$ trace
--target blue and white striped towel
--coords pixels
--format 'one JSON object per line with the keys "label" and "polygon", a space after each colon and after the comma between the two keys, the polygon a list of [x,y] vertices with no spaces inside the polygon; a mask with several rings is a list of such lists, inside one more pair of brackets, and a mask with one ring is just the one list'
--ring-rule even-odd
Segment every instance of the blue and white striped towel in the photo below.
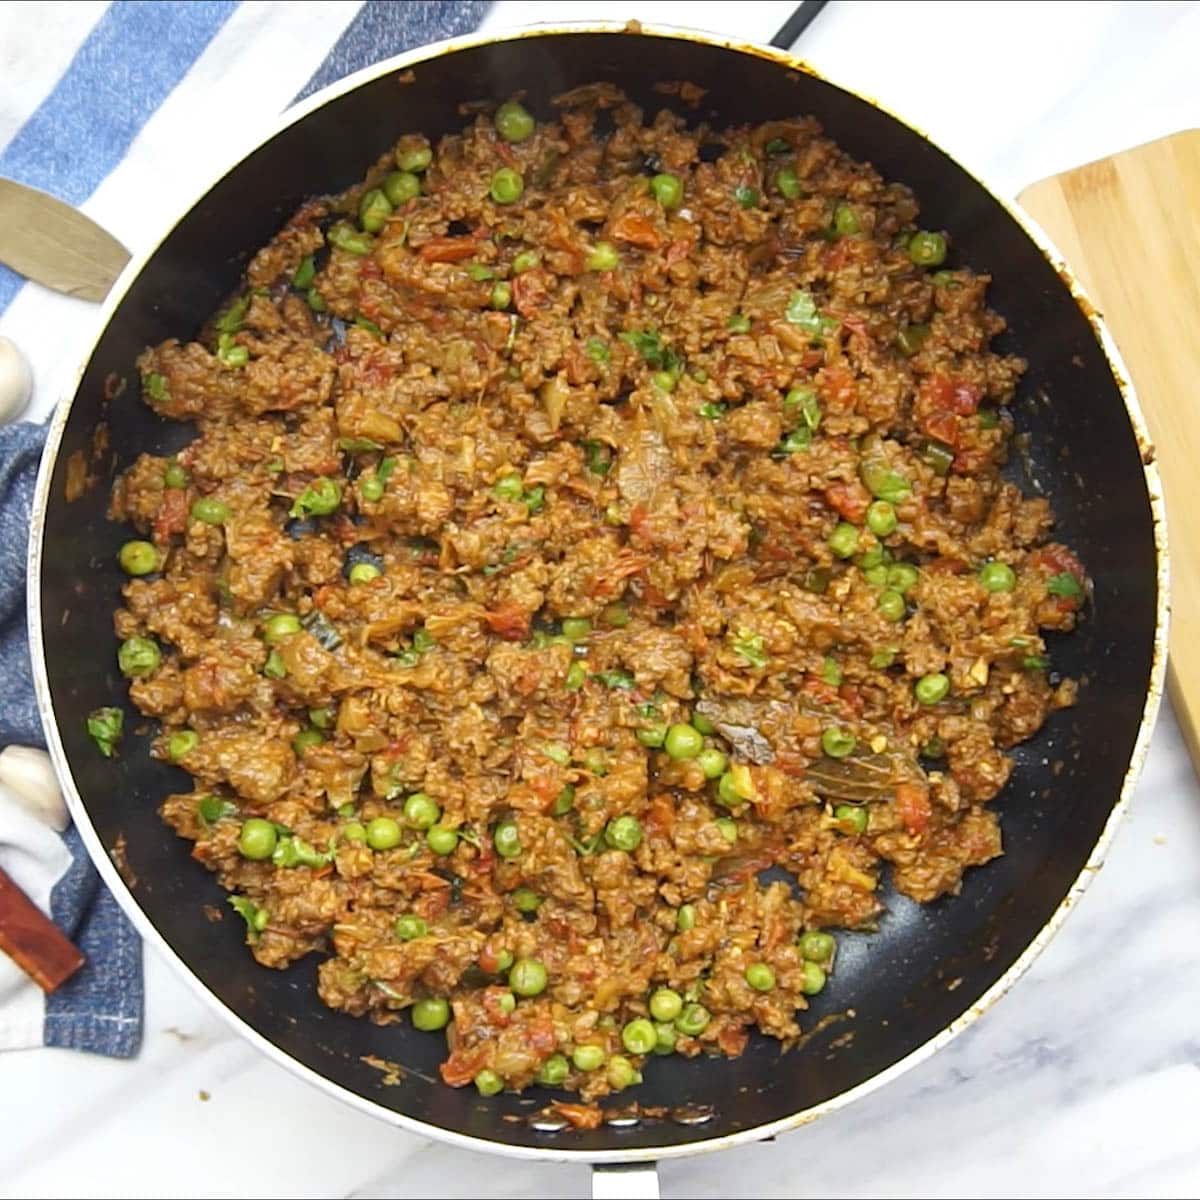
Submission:
{"label": "blue and white striped towel", "polygon": [[[486,0],[241,0],[78,0],[71,2],[0,5],[0,175],[42,188],[85,210],[135,252],[153,238],[219,170],[291,101],[386,56],[479,26],[489,6]],[[0,788],[0,864],[82,946],[89,964],[48,999],[0,955],[0,1050],[53,1044],[121,1057],[135,1054],[142,1035],[142,967],[138,937],[101,884],[72,830],[62,838],[29,817]],[[24,620],[24,556],[32,484],[44,430],[28,423],[0,430],[0,675],[6,691],[0,714],[0,744],[43,745],[32,692]],[[21,346],[33,365],[36,395],[29,416],[43,419],[70,387],[95,330],[96,308],[31,285],[0,266],[0,332]]]}

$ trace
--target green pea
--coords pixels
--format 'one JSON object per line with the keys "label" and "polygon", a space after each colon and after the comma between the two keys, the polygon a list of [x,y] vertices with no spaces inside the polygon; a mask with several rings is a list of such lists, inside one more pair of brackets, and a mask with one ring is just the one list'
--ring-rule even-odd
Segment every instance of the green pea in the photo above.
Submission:
{"label": "green pea", "polygon": [[394,848],[401,842],[402,830],[400,824],[394,818],[386,816],[380,816],[372,819],[366,826],[367,844],[374,850],[382,851]]}
{"label": "green pea", "polygon": [[996,560],[985,564],[981,567],[978,576],[980,584],[990,593],[1004,593],[1013,591],[1016,585],[1016,574],[1008,564]]}
{"label": "green pea", "polygon": [[638,741],[647,748],[659,748],[663,745],[667,732],[667,726],[663,723],[658,723],[639,729],[636,734]]}
{"label": "green pea", "polygon": [[382,499],[385,491],[385,483],[376,475],[371,475],[362,479],[360,483],[360,493],[363,499],[372,502],[377,502]]}
{"label": "green pea", "polygon": [[136,636],[124,641],[119,648],[117,657],[119,668],[126,677],[134,678],[147,676],[153,673],[161,663],[162,655],[159,646],[153,639]]}
{"label": "green pea", "polygon": [[663,208],[669,210],[677,208],[682,204],[684,190],[682,182],[677,176],[667,173],[663,173],[653,176],[650,182],[651,189],[656,198]]}
{"label": "green pea", "polygon": [[245,858],[257,861],[269,859],[274,852],[278,842],[278,833],[275,826],[269,821],[259,818],[251,818],[244,822],[239,835],[238,844],[239,853]]}
{"label": "green pea", "polygon": [[608,1060],[606,1069],[609,1084],[616,1090],[622,1090],[633,1084],[641,1081],[640,1074],[629,1060],[623,1056],[615,1055]]}
{"label": "green pea", "polygon": [[426,144],[410,144],[396,151],[396,162],[398,167],[405,171],[419,173],[425,171],[432,162],[432,149]]}
{"label": "green pea", "polygon": [[819,963],[826,963],[832,958],[836,945],[834,936],[824,931],[807,931],[800,937],[799,948],[802,956],[807,960]]}
{"label": "green pea", "polygon": [[419,916],[414,914],[404,914],[397,918],[395,924],[395,932],[398,938],[405,941],[410,941],[425,936],[428,932],[427,922]]}
{"label": "green pea", "polygon": [[572,1052],[572,1061],[577,1070],[588,1072],[599,1069],[605,1063],[605,1052],[601,1046],[590,1043],[585,1043],[574,1048]]}
{"label": "green pea", "polygon": [[429,847],[437,855],[447,855],[453,852],[459,841],[458,830],[435,824],[426,831],[426,841]]}
{"label": "green pea", "polygon": [[947,475],[954,461],[955,453],[952,448],[936,440],[931,440],[925,444],[921,452],[922,461],[931,467],[937,475],[943,477]]}
{"label": "green pea", "polygon": [[654,1048],[657,1041],[657,1033],[651,1021],[645,1018],[635,1018],[627,1023],[622,1029],[621,1034],[622,1044],[631,1054],[644,1055],[650,1053]]}
{"label": "green pea", "polygon": [[825,986],[827,978],[825,970],[814,961],[804,961],[802,990],[805,995],[817,995]]}
{"label": "green pea", "polygon": [[868,460],[863,462],[860,468],[860,475],[863,482],[875,498],[898,504],[908,499],[911,494],[911,488],[907,479],[881,462]]}
{"label": "green pea", "polygon": [[384,179],[382,188],[385,200],[394,207],[399,207],[420,194],[421,185],[420,181],[416,175],[408,171],[396,171],[391,173]]}
{"label": "green pea", "polygon": [[118,562],[122,569],[131,576],[141,576],[157,571],[160,565],[159,553],[156,547],[148,541],[133,540],[123,544],[118,554]]}
{"label": "green pea", "polygon": [[380,568],[371,562],[359,562],[352,567],[349,573],[349,583],[353,586],[368,584],[383,574]]}
{"label": "green pea", "polygon": [[210,498],[198,498],[192,505],[190,511],[190,517],[192,521],[215,525],[223,524],[230,517],[230,509],[224,502]]}
{"label": "green pea", "polygon": [[511,951],[505,948],[497,952],[495,972],[496,974],[507,972],[512,966],[514,961],[514,957]]}
{"label": "green pea", "polygon": [[512,286],[506,281],[497,281],[492,288],[490,296],[490,307],[495,310],[504,310],[508,308],[512,300]]}
{"label": "green pea", "polygon": [[170,735],[167,745],[167,754],[171,762],[178,762],[197,747],[199,740],[199,735],[191,730],[179,730]]}
{"label": "green pea", "polygon": [[290,511],[291,517],[302,517],[312,515],[327,515],[335,510],[341,502],[341,489],[339,484],[326,477],[318,477],[297,498]]}
{"label": "green pea", "polygon": [[543,748],[543,753],[554,762],[558,765],[565,767],[568,766],[571,760],[571,756],[569,748],[561,743],[547,743]]}
{"label": "green pea", "polygon": [[752,321],[750,317],[740,313],[733,313],[727,320],[727,329],[736,334],[746,334],[750,332],[752,327]]}
{"label": "green pea", "polygon": [[566,784],[555,799],[553,810],[553,815],[558,816],[564,815],[574,807],[575,797],[575,789],[573,785]]}
{"label": "green pea", "polygon": [[640,822],[632,815],[624,814],[609,821],[605,829],[605,841],[612,848],[628,852],[635,850],[642,842],[643,832]]}
{"label": "green pea", "polygon": [[670,757],[677,760],[686,760],[698,757],[703,749],[703,736],[692,724],[677,723],[670,726],[665,736],[664,747]]}
{"label": "green pea", "polygon": [[565,688],[569,691],[579,691],[586,681],[587,671],[583,662],[575,660],[569,666],[564,683]]}
{"label": "green pea", "polygon": [[606,756],[603,751],[598,748],[591,748],[584,754],[583,765],[592,774],[603,777],[607,774],[608,768]]}
{"label": "green pea", "polygon": [[310,724],[319,729],[326,730],[330,727],[334,719],[334,710],[328,706],[309,708],[308,717]]}
{"label": "green pea", "polygon": [[724,806],[732,809],[741,807],[746,802],[746,798],[740,793],[733,773],[728,771],[719,777],[717,793],[718,802]]}
{"label": "green pea", "polygon": [[538,995],[546,989],[548,978],[546,968],[539,960],[532,958],[519,958],[512,966],[508,975],[508,983],[513,992],[520,997],[530,997]]}
{"label": "green pea", "polygon": [[358,843],[362,844],[367,842],[367,832],[365,827],[360,821],[351,821],[342,827],[341,833],[343,838],[348,842]]}
{"label": "green pea", "polygon": [[802,190],[801,183],[793,166],[786,165],[777,172],[775,179],[775,185],[780,194],[791,201],[800,197]]}
{"label": "green pea", "polygon": [[760,201],[760,195],[757,189],[749,186],[741,185],[734,190],[734,198],[742,209],[751,209],[757,207]]}
{"label": "green pea", "polygon": [[592,622],[586,618],[568,617],[563,620],[561,624],[562,633],[570,642],[574,643],[584,640],[590,633],[592,629]]}
{"label": "green pea", "polygon": [[897,563],[890,566],[887,571],[887,587],[905,596],[919,580],[920,576],[918,568],[908,563]]}
{"label": "green pea", "polygon": [[715,748],[709,747],[701,751],[696,760],[706,779],[717,779],[726,771],[728,764],[728,757],[721,751]]}
{"label": "green pea", "polygon": [[947,250],[946,238],[941,233],[920,231],[913,235],[908,244],[908,256],[915,265],[924,267],[939,266],[944,262]]}
{"label": "green pea", "polygon": [[518,253],[512,261],[511,269],[512,275],[518,275],[535,268],[541,264],[541,257],[536,251],[527,250]]}
{"label": "green pea", "polygon": [[857,551],[859,543],[859,531],[855,526],[847,522],[840,522],[835,528],[828,540],[828,544],[833,554],[839,558],[846,559],[850,557]]}
{"label": "green pea", "polygon": [[486,1097],[497,1094],[504,1089],[504,1081],[493,1069],[485,1068],[475,1075],[473,1082],[479,1094]]}
{"label": "green pea", "polygon": [[917,681],[914,687],[916,697],[919,702],[926,705],[933,705],[946,698],[950,690],[950,683],[948,678],[943,672],[927,674]]}
{"label": "green pea", "polygon": [[295,753],[298,757],[303,757],[307,750],[317,745],[324,743],[325,737],[319,730],[309,729],[298,732],[292,740],[292,746]]}
{"label": "green pea", "polygon": [[536,124],[535,119],[522,104],[514,100],[503,102],[497,109],[493,118],[495,127],[501,138],[507,142],[518,143],[526,140],[534,133]]}
{"label": "green pea", "polygon": [[751,964],[745,969],[744,976],[746,983],[755,990],[765,992],[770,991],[775,987],[776,977],[772,968],[767,963],[757,962]]}
{"label": "green pea", "polygon": [[359,204],[359,220],[364,230],[370,233],[378,233],[384,228],[393,210],[393,204],[382,189],[372,189],[364,194]]}
{"label": "green pea", "polygon": [[437,823],[440,816],[440,808],[430,796],[423,792],[414,792],[406,799],[403,808],[404,819],[411,827],[419,829],[428,829]]}
{"label": "green pea", "polygon": [[181,489],[186,487],[189,481],[189,474],[179,463],[171,461],[164,470],[164,483],[167,488],[176,489]]}
{"label": "green pea", "polygon": [[1000,422],[1000,415],[997,409],[990,407],[981,407],[978,411],[978,418],[980,429],[993,429],[999,426]]}
{"label": "green pea", "polygon": [[585,262],[588,271],[604,272],[616,269],[620,261],[619,254],[616,248],[610,243],[606,241],[599,241],[594,245]]}
{"label": "green pea", "polygon": [[420,1031],[431,1032],[444,1028],[450,1021],[450,1005],[445,998],[429,998],[420,1000],[412,1005],[411,1018],[413,1026]]}
{"label": "green pea", "polygon": [[896,529],[898,522],[897,516],[894,506],[886,500],[876,500],[867,509],[867,525],[869,530],[878,537],[885,537]]}
{"label": "green pea", "polygon": [[200,800],[197,807],[198,814],[202,822],[210,825],[215,823],[224,817],[236,814],[238,810],[234,804],[217,796],[207,795]]}
{"label": "green pea", "polygon": [[675,389],[677,381],[676,377],[671,371],[656,371],[651,377],[652,384],[663,392],[671,392]]}
{"label": "green pea", "polygon": [[696,911],[694,905],[690,904],[684,904],[677,910],[676,919],[676,928],[681,932],[687,932],[695,927],[696,919]]}
{"label": "green pea", "polygon": [[834,210],[833,223],[834,231],[840,236],[852,236],[860,233],[860,224],[856,213],[853,207],[845,203],[839,203]]}
{"label": "green pea", "polygon": [[524,181],[521,175],[515,170],[509,167],[501,167],[493,174],[490,186],[490,194],[493,201],[498,204],[505,205],[514,203],[521,198],[524,191]]}
{"label": "green pea", "polygon": [[548,1058],[540,1065],[536,1076],[537,1082],[545,1086],[555,1087],[561,1084],[566,1078],[569,1073],[570,1065],[564,1055],[557,1053]]}
{"label": "green pea", "polygon": [[373,247],[373,238],[368,233],[361,233],[348,221],[342,220],[335,223],[328,231],[326,236],[329,243],[339,249],[360,256],[369,255]]}
{"label": "green pea", "polygon": [[535,913],[542,904],[542,899],[538,894],[528,887],[521,887],[512,892],[512,902],[517,911],[523,913]]}
{"label": "green pea", "polygon": [[627,626],[631,620],[628,608],[624,603],[616,602],[606,606],[601,614],[602,619],[606,625],[612,628],[622,628]]}
{"label": "green pea", "polygon": [[704,1006],[695,1002],[686,1005],[675,1023],[676,1028],[686,1036],[697,1036],[706,1028],[712,1016]]}
{"label": "green pea", "polygon": [[727,817],[716,819],[715,825],[728,844],[732,846],[736,844],[739,836],[737,824],[733,818]]}
{"label": "green pea", "polygon": [[327,309],[327,304],[318,290],[314,287],[308,290],[306,294],[306,300],[310,308],[315,312],[325,312]]}
{"label": "green pea", "polygon": [[678,1038],[678,1032],[673,1022],[655,1022],[656,1042],[653,1052],[657,1055],[666,1055],[674,1052]]}
{"label": "green pea", "polygon": [[824,730],[821,737],[821,743],[824,753],[830,757],[837,758],[843,758],[851,754],[856,745],[856,738],[847,731],[838,727],[832,726]]}
{"label": "green pea", "polygon": [[519,501],[524,492],[524,484],[521,476],[513,472],[502,477],[493,485],[492,494],[498,499],[509,501]]}
{"label": "green pea", "polygon": [[683,1007],[683,998],[677,991],[668,987],[658,989],[651,994],[648,1004],[649,1011],[656,1021],[665,1022],[673,1022],[680,1014]]}
{"label": "green pea", "polygon": [[865,809],[853,804],[838,804],[833,811],[833,819],[838,823],[842,833],[857,835],[866,833],[869,819]]}
{"label": "green pea", "polygon": [[880,594],[877,604],[877,608],[881,616],[891,622],[898,622],[903,619],[906,607],[903,595],[897,591],[885,590]]}
{"label": "green pea", "polygon": [[493,835],[493,843],[498,854],[505,858],[514,858],[521,854],[522,848],[517,825],[515,821],[509,820],[500,823],[496,828]]}

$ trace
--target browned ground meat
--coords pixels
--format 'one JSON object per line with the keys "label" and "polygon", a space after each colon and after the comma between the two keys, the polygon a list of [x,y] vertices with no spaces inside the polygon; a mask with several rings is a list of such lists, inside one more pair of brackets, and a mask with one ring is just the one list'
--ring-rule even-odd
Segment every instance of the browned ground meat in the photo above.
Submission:
{"label": "browned ground meat", "polygon": [[[173,462],[142,455],[116,484],[111,511],[158,545],[162,572],[127,584],[117,636],[156,639],[163,660],[133,682],[134,703],[164,723],[155,751],[191,772],[195,790],[168,798],[162,814],[232,893],[255,958],[273,968],[318,951],[323,1000],[384,1024],[418,1001],[449,1002],[447,1084],[518,1088],[547,1075],[588,1100],[636,1081],[647,1056],[632,1021],[690,1006],[655,1034],[679,1053],[740,1053],[752,1028],[790,1042],[833,960],[813,931],[875,925],[881,872],[921,902],[958,890],[964,869],[1002,852],[991,801],[1012,769],[1003,749],[1033,734],[1074,688],[1049,682],[1041,631],[1072,629],[1086,584],[1080,562],[1049,538],[1051,512],[1001,478],[1022,361],[988,351],[1004,321],[985,306],[986,277],[941,261],[944,235],[919,234],[914,196],[844,154],[805,117],[754,128],[692,129],[666,110],[651,120],[607,86],[562,97],[557,120],[507,143],[486,115],[435,147],[409,136],[348,195],[306,205],[249,267],[246,290],[189,345],[169,340],[141,357],[143,396],[164,417],[195,420],[197,437]],[[419,189],[364,234],[357,224],[365,192],[427,148]],[[500,204],[488,192],[503,167],[523,176],[523,196]],[[782,866],[797,887],[759,878]]]}

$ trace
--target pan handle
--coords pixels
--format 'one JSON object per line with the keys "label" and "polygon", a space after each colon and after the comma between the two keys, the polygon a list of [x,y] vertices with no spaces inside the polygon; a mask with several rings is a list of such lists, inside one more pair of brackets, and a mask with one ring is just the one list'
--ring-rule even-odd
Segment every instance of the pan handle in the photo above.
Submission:
{"label": "pan handle", "polygon": [[592,1200],[660,1200],[660,1189],[656,1162],[624,1163],[594,1165],[592,1169]]}

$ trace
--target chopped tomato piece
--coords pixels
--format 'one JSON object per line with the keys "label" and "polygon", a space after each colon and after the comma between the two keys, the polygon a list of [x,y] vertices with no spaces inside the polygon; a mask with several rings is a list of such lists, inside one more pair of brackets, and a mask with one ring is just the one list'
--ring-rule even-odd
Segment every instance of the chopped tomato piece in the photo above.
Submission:
{"label": "chopped tomato piece", "polygon": [[930,437],[942,442],[951,447],[956,447],[958,442],[960,430],[958,417],[950,411],[938,409],[922,418],[920,424],[922,431]]}
{"label": "chopped tomato piece", "polygon": [[830,506],[846,520],[855,524],[862,524],[865,519],[867,509],[870,503],[870,495],[862,484],[856,481],[849,483],[831,483],[825,490],[826,499]]}
{"label": "chopped tomato piece", "polygon": [[614,238],[651,250],[658,249],[662,243],[662,235],[649,219],[636,213],[626,213],[614,221],[611,227],[611,233]]}
{"label": "chopped tomato piece", "polygon": [[530,627],[530,613],[512,603],[502,605],[497,609],[486,612],[484,619],[491,630],[503,639],[513,641],[522,641],[528,639]]}
{"label": "chopped tomato piece", "polygon": [[857,400],[857,386],[854,375],[848,368],[839,366],[824,368],[816,374],[815,383],[826,410],[832,413],[845,414],[854,412]]}
{"label": "chopped tomato piece", "polygon": [[487,1065],[490,1055],[490,1048],[487,1044],[468,1049],[455,1049],[439,1068],[444,1082],[450,1087],[461,1087],[473,1081],[476,1075]]}
{"label": "chopped tomato piece", "polygon": [[165,490],[155,520],[153,532],[154,541],[160,544],[168,541],[172,534],[185,532],[187,527],[188,507],[186,499],[186,492],[182,489],[170,488]]}
{"label": "chopped tomato piece", "polygon": [[717,1037],[717,1044],[724,1053],[731,1057],[737,1057],[741,1055],[745,1048],[748,1041],[748,1033],[743,1027],[727,1025],[722,1028]]}
{"label": "chopped tomato piece", "polygon": [[478,243],[474,238],[462,236],[458,237],[434,237],[424,244],[417,253],[423,261],[431,263],[450,263],[463,261],[472,257],[478,249]]}
{"label": "chopped tomato piece", "polygon": [[896,786],[895,793],[896,807],[902,821],[910,834],[918,835],[924,832],[928,825],[932,812],[928,789],[918,784],[902,783]]}
{"label": "chopped tomato piece", "polygon": [[599,1128],[603,1115],[602,1111],[598,1106],[594,1105],[554,1101],[550,1107],[569,1122],[574,1128],[590,1130]]}
{"label": "chopped tomato piece", "polygon": [[521,316],[529,318],[540,308],[545,306],[548,301],[545,273],[539,269],[532,269],[515,276],[511,281],[513,301],[514,305]]}

